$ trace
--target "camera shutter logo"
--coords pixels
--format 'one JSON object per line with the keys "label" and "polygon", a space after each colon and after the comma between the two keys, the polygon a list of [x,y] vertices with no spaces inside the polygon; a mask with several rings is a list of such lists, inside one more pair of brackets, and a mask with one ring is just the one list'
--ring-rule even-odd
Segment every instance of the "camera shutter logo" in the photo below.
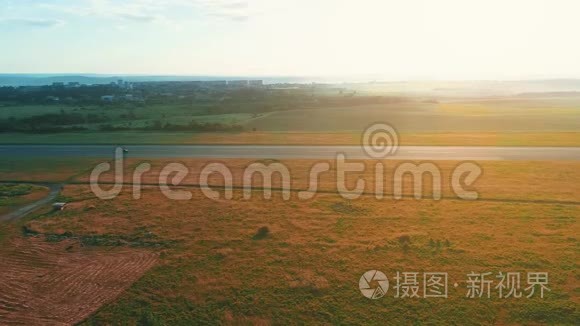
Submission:
{"label": "camera shutter logo", "polygon": [[388,279],[386,275],[380,271],[376,270],[369,270],[362,275],[359,281],[359,288],[362,294],[366,297],[370,299],[378,299],[384,296],[387,292],[389,287],[389,283]]}

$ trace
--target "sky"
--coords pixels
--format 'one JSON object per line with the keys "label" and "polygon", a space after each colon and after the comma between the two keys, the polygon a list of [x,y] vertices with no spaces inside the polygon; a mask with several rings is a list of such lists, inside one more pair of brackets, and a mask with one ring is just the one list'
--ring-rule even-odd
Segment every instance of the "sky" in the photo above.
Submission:
{"label": "sky", "polygon": [[580,45],[578,41],[580,0],[274,0],[4,0],[0,0],[0,73],[74,73],[251,76],[335,76],[370,75],[389,80],[434,79],[517,79],[540,78],[580,78]]}

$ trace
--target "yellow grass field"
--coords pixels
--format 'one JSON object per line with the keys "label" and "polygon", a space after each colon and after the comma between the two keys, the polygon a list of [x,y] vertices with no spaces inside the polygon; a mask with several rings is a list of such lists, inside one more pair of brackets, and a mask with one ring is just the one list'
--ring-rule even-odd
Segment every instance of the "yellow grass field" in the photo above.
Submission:
{"label": "yellow grass field", "polygon": [[[148,160],[128,159],[125,163],[125,182],[132,182],[132,170],[141,163],[151,163],[151,170],[142,176],[146,184],[158,184],[161,169],[169,162],[178,162],[189,168],[190,173],[175,190],[187,190],[193,198],[183,201],[168,200],[154,185],[144,186],[141,199],[133,199],[131,186],[126,184],[118,197],[108,200],[97,199],[86,184],[91,169],[99,160],[80,159],[75,161],[46,160],[42,168],[36,170],[13,163],[10,172],[6,166],[0,178],[50,180],[68,182],[59,198],[70,203],[63,212],[41,210],[24,220],[0,227],[0,241],[5,244],[32,242],[55,255],[42,259],[81,262],[93,255],[108,266],[119,257],[130,263],[125,266],[143,271],[143,276],[115,286],[98,301],[87,300],[87,306],[73,316],[88,325],[109,323],[146,324],[181,322],[220,322],[226,324],[287,324],[292,323],[383,324],[387,315],[391,323],[520,324],[548,323],[573,324],[579,319],[580,292],[578,268],[578,244],[580,205],[577,195],[580,191],[579,163],[572,161],[480,161],[484,173],[469,189],[479,191],[480,201],[459,201],[449,187],[449,175],[458,162],[436,161],[443,175],[443,201],[431,200],[430,178],[424,178],[424,200],[392,198],[393,171],[401,161],[385,161],[385,199],[375,199],[374,167],[378,161],[357,161],[365,164],[365,172],[349,175],[346,182],[351,187],[358,178],[365,179],[365,196],[348,201],[336,194],[335,165],[330,161],[332,171],[320,175],[319,190],[323,191],[310,200],[299,200],[295,191],[288,202],[275,190],[271,200],[263,200],[260,177],[253,179],[254,191],[251,199],[243,199],[241,189],[235,189],[233,200],[223,199],[223,179],[214,174],[209,181],[222,196],[218,200],[206,198],[197,186],[201,169],[210,161],[200,159]],[[472,272],[491,273],[494,287],[498,272],[520,272],[523,292],[528,272],[548,272],[550,290],[544,298],[498,298],[497,289],[492,288],[490,298],[467,298],[467,274]],[[448,298],[394,298],[396,272],[448,272]],[[293,190],[308,188],[309,171],[315,160],[238,160],[220,161],[232,169],[235,186],[241,186],[241,173],[251,163],[283,163],[291,170]],[[374,269],[384,272],[392,284],[385,297],[374,301],[363,297],[357,286],[363,272]],[[14,253],[4,250],[0,255],[9,270],[47,273],[43,268],[8,259]],[[141,263],[135,257],[145,252],[157,258],[154,268],[148,269],[152,260]],[[110,284],[104,273],[90,276],[80,273],[77,277]],[[411,178],[403,178],[405,194],[411,196]],[[113,182],[112,174],[103,174],[101,182]],[[29,291],[18,292],[18,300],[26,300]],[[21,284],[22,279],[12,278],[7,285]],[[62,294],[51,287],[46,287],[56,298]],[[274,177],[274,187],[281,187],[281,179]],[[68,275],[66,271],[54,271],[49,275]],[[59,314],[53,320],[63,320],[68,314]]]}
{"label": "yellow grass field", "polygon": [[[332,192],[336,189],[333,172],[321,176],[320,189],[325,191],[308,200],[298,200],[295,191],[287,202],[277,190],[269,200],[262,199],[262,189],[256,188],[251,199],[242,199],[241,189],[236,189],[232,200],[222,198],[209,200],[197,187],[171,187],[192,193],[191,200],[169,200],[154,185],[144,186],[140,200],[132,198],[132,188],[127,185],[115,199],[98,200],[85,183],[94,161],[82,160],[63,162],[56,159],[34,173],[34,177],[68,181],[60,198],[70,203],[64,211],[41,210],[15,224],[3,224],[0,229],[1,258],[8,270],[44,274],[46,264],[66,261],[81,264],[91,258],[104,274],[70,276],[75,269],[58,269],[58,274],[73,280],[97,281],[102,300],[91,300],[74,314],[59,309],[52,320],[84,320],[84,324],[176,324],[209,323],[266,325],[300,323],[355,324],[413,323],[454,324],[574,324],[579,319],[580,291],[578,278],[579,190],[578,162],[543,162],[481,161],[484,173],[472,187],[480,193],[481,201],[456,200],[448,185],[448,176],[458,162],[437,161],[443,175],[443,200],[374,198],[373,166],[377,161],[364,161],[366,172],[353,174],[346,179],[351,186],[358,177],[367,180],[365,190],[371,194],[349,201]],[[396,272],[448,272],[448,298],[395,298]],[[390,280],[390,288],[385,297],[375,300],[366,299],[359,290],[359,279],[364,272],[375,269],[384,272]],[[305,190],[313,160],[272,161],[262,159],[263,164],[284,163],[292,172],[292,188]],[[498,298],[497,277],[500,272],[517,272],[521,274],[521,298]],[[468,298],[468,273],[488,273],[493,283],[489,298]],[[531,272],[546,272],[549,276],[548,290],[543,299],[536,296],[526,298],[527,274]],[[147,161],[153,167],[144,177],[144,182],[157,184],[162,167],[170,160],[126,160],[125,181],[131,182],[132,168]],[[177,159],[191,170],[183,185],[199,183],[199,173],[208,160]],[[127,280],[108,270],[116,264],[144,272],[143,277]],[[253,160],[223,160],[233,171],[235,184],[239,186],[242,171]],[[21,249],[24,243],[51,253],[39,266],[25,261],[39,261]],[[385,161],[386,193],[393,180],[389,177],[399,161]],[[59,293],[58,283],[43,283],[43,293]],[[9,173],[10,178],[29,178],[24,167]],[[23,282],[23,278],[13,277],[5,281],[11,288]],[[17,300],[28,300],[31,292],[19,291]],[[223,179],[211,177],[211,185],[223,185]],[[404,181],[406,194],[412,194],[408,177]],[[22,320],[23,316],[13,312],[11,320]],[[148,255],[146,260],[135,260],[135,255]],[[80,285],[71,287],[71,291],[84,291]],[[34,306],[40,316],[46,307]],[[113,181],[107,173],[100,181]],[[256,177],[253,184],[259,187],[262,181]],[[280,180],[275,178],[273,186],[280,186]],[[427,186],[424,192],[428,198],[431,190]],[[113,284],[115,277],[123,282]]]}
{"label": "yellow grass field", "polygon": [[[580,167],[580,163],[573,161],[482,161],[478,163],[483,172],[472,188],[478,191],[481,199],[577,201],[580,190],[580,176],[577,172]],[[124,179],[126,183],[132,183],[134,168],[146,162],[151,165],[151,170],[142,174],[142,182],[158,184],[160,171],[170,163],[177,162],[186,167],[190,173],[179,184],[184,185],[198,185],[201,171],[209,162],[219,162],[224,164],[232,171],[234,185],[243,186],[242,175],[247,166],[253,163],[271,164],[276,163],[284,164],[291,173],[291,189],[308,190],[311,167],[317,163],[325,162],[330,164],[330,170],[319,175],[318,189],[325,191],[336,191],[336,164],[329,160],[257,160],[237,159],[215,160],[211,161],[202,159],[148,160],[130,159],[125,162]],[[380,161],[364,160],[347,160],[352,163],[356,162],[365,164],[364,172],[351,172],[346,175],[346,183],[349,189],[353,188],[357,179],[365,180],[364,191],[371,194],[375,192],[375,164]],[[440,170],[442,183],[442,194],[446,197],[456,197],[451,188],[450,176],[453,170],[460,162],[452,161],[433,161]],[[410,161],[385,160],[381,162],[384,166],[384,193],[392,198],[394,184],[393,179],[394,172],[399,165]],[[412,179],[406,175],[403,180],[403,189],[405,194],[409,195],[413,194]],[[217,173],[209,176],[209,184],[224,185],[224,179]],[[424,197],[430,197],[432,182],[430,178],[424,178]],[[114,182],[112,170],[100,176],[99,182]],[[90,169],[89,171],[70,180],[77,182],[89,182]],[[282,181],[278,174],[273,174],[273,187],[282,187]],[[262,180],[257,175],[251,183],[258,188],[263,185]],[[419,164],[428,161],[418,161],[412,163]],[[172,175],[166,179],[171,183]],[[128,185],[125,191],[132,191]]]}
{"label": "yellow grass field", "polygon": [[[555,322],[572,325],[578,317],[578,306],[577,243],[579,210],[576,205],[415,200],[376,200],[369,196],[349,202],[336,195],[323,194],[310,201],[284,201],[278,196],[266,201],[257,196],[250,200],[210,200],[194,189],[192,201],[169,201],[154,187],[146,189],[141,200],[135,201],[128,191],[111,201],[95,200],[86,186],[68,186],[63,194],[74,202],[69,209],[57,214],[46,214],[29,221],[25,226],[29,231],[49,237],[74,238],[91,243],[100,238],[105,245],[147,246],[162,256],[159,263],[115,302],[100,309],[87,323],[156,323],[222,322],[228,324],[275,324],[325,322],[354,324],[407,323],[509,324]],[[392,287],[385,298],[372,301],[362,296],[357,286],[361,274],[373,268],[383,271],[394,284],[393,276],[398,272],[448,272],[450,282],[448,299],[395,298]],[[494,289],[491,298],[466,298],[468,272],[519,272],[524,273],[536,271],[549,272],[549,290],[544,297],[499,299]],[[270,232],[261,238],[257,230],[266,226]],[[120,243],[105,242],[120,238]]]}

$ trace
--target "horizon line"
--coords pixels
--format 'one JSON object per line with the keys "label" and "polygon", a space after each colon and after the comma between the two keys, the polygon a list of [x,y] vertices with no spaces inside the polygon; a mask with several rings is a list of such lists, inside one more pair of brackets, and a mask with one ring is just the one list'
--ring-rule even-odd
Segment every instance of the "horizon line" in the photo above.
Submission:
{"label": "horizon line", "polygon": [[138,73],[91,73],[87,72],[81,73],[60,72],[56,73],[48,72],[39,72],[37,73],[23,72],[12,73],[8,72],[0,72],[0,76],[27,76],[33,78],[66,77],[85,77],[102,78],[125,77],[177,77],[182,78],[193,77],[216,78],[266,78],[270,79],[275,78],[295,78],[306,79],[310,78],[331,79],[343,78],[350,79],[357,79],[368,78],[368,81],[337,81],[337,83],[364,82],[476,82],[485,81],[490,82],[497,81],[506,82],[529,81],[546,81],[569,80],[580,80],[580,76],[576,77],[554,76],[546,76],[510,78],[492,78],[488,77],[480,78],[438,78],[420,77],[403,79],[399,78],[389,79],[383,74],[370,74],[318,75],[264,75],[258,74],[254,75],[250,74],[246,75],[242,74],[160,74]]}

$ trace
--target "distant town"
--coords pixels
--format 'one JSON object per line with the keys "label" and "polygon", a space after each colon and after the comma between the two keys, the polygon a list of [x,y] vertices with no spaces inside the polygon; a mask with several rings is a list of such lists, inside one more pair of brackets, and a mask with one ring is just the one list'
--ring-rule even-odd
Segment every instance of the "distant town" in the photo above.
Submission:
{"label": "distant town", "polygon": [[36,86],[8,86],[0,87],[0,102],[40,103],[44,104],[59,103],[76,104],[74,103],[90,104],[120,102],[130,102],[143,103],[148,96],[177,97],[182,99],[187,97],[202,98],[214,93],[246,88],[261,88],[265,86],[262,80],[229,80],[185,81],[150,82],[131,82],[121,79],[107,84],[83,84],[79,82],[54,82],[50,85]]}

